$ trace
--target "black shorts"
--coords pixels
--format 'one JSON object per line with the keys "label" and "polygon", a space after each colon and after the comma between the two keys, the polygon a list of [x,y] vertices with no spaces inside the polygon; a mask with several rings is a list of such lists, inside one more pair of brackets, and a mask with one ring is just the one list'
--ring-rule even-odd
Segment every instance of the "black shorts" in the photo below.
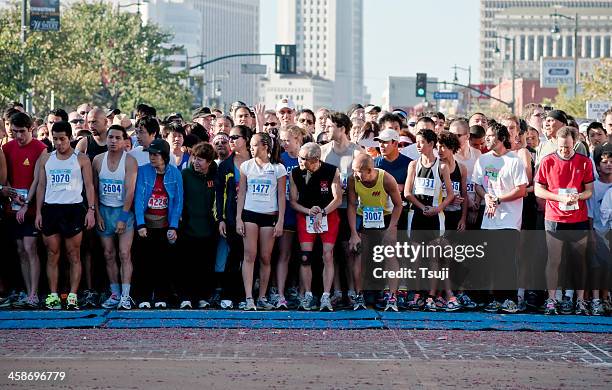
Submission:
{"label": "black shorts", "polygon": [[247,210],[242,210],[242,221],[245,223],[250,222],[248,223],[253,223],[260,227],[274,227],[278,220],[278,215],[274,214],[269,214],[259,213]]}
{"label": "black shorts", "polygon": [[18,223],[15,215],[12,215],[7,218],[7,225],[8,231],[12,232],[13,238],[17,240],[21,240],[25,237],[38,237],[40,233],[35,226],[34,219],[28,216],[26,216],[23,223]]}
{"label": "black shorts", "polygon": [[457,230],[459,222],[460,222],[462,215],[462,210],[458,210],[456,211],[444,211],[445,219],[445,230],[448,232],[453,232]]}
{"label": "black shorts", "polygon": [[48,236],[59,234],[65,238],[70,238],[75,236],[83,231],[86,213],[86,207],[81,203],[77,204],[44,204],[41,211],[42,219],[42,231],[43,235]]}
{"label": "black shorts", "polygon": [[337,209],[340,222],[339,221],[339,226],[338,235],[335,242],[345,242],[350,240],[351,233],[350,228],[348,223],[347,210],[346,208],[339,208]]}
{"label": "black shorts", "polygon": [[547,220],[545,220],[545,229],[546,233],[559,240],[566,242],[575,242],[580,240],[586,237],[589,230],[589,225],[588,221],[581,222],[575,223],[564,223]]}

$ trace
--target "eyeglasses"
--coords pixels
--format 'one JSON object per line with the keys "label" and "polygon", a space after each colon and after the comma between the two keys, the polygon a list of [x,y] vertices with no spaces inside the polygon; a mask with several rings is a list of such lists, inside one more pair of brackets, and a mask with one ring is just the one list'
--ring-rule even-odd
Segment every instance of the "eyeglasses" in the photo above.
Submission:
{"label": "eyeglasses", "polygon": [[82,124],[86,121],[82,119],[74,119],[69,121],[71,122],[69,123],[76,124]]}
{"label": "eyeglasses", "polygon": [[241,138],[243,138],[243,136],[239,135],[230,135],[229,137],[231,141],[233,141],[237,140]]}
{"label": "eyeglasses", "polygon": [[278,124],[275,122],[266,122],[265,121],[264,126],[275,126]]}
{"label": "eyeglasses", "polygon": [[416,126],[416,122],[408,122],[408,126],[410,127],[414,127]]}
{"label": "eyeglasses", "polygon": [[214,143],[215,146],[227,144],[229,142],[227,141],[218,141]]}
{"label": "eyeglasses", "polygon": [[305,157],[298,155],[298,158],[303,161],[309,161],[316,160],[319,158],[315,157]]}
{"label": "eyeglasses", "polygon": [[309,120],[307,119],[302,118],[298,120],[301,123],[307,123],[308,125],[312,125],[315,123],[311,120]]}

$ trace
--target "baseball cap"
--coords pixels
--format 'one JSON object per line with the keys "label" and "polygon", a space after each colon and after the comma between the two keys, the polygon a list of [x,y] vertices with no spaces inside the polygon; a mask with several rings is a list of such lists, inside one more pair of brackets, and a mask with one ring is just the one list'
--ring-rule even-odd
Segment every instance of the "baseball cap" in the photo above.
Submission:
{"label": "baseball cap", "polygon": [[196,119],[201,117],[216,116],[211,111],[209,107],[200,107],[198,108],[192,112],[192,119]]}
{"label": "baseball cap", "polygon": [[560,110],[550,110],[546,115],[546,117],[551,117],[561,122],[566,125],[568,124],[568,121],[566,116],[564,112]]}
{"label": "baseball cap", "polygon": [[590,124],[589,122],[586,122],[579,125],[579,132],[583,134],[587,134],[588,130],[588,128]]}
{"label": "baseball cap", "polygon": [[385,129],[380,132],[378,136],[374,138],[374,141],[379,141],[379,142],[383,141],[385,142],[393,140],[399,142],[400,138],[399,133],[396,131],[392,129]]}
{"label": "baseball cap", "polygon": [[170,156],[169,155],[170,151],[170,147],[168,143],[164,140],[159,138],[152,141],[147,150],[149,153],[160,154],[164,157]]}
{"label": "baseball cap", "polygon": [[370,104],[366,106],[364,110],[366,114],[367,113],[370,113],[371,111],[375,111],[379,113],[381,112],[381,107],[374,105]]}
{"label": "baseball cap", "polygon": [[392,112],[392,113],[401,117],[405,120],[408,116],[406,112],[405,111],[400,109],[397,109]]}
{"label": "baseball cap", "polygon": [[282,98],[284,99],[279,100],[276,106],[276,110],[277,112],[284,108],[288,108],[292,110],[295,110],[295,106],[294,102],[290,99],[286,98]]}
{"label": "baseball cap", "polygon": [[121,114],[121,111],[117,108],[109,108],[105,110],[105,114],[107,118],[108,117],[112,115],[116,115]]}
{"label": "baseball cap", "polygon": [[213,138],[212,140],[213,144],[216,140],[220,139],[229,140],[229,136],[226,133],[222,132],[218,132]]}

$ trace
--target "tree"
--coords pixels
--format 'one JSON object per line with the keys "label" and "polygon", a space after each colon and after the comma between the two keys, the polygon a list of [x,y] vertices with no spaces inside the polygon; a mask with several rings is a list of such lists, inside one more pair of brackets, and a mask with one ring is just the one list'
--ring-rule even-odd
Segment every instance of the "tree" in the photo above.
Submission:
{"label": "tree", "polygon": [[[89,101],[101,106],[129,109],[142,102],[155,106],[159,112],[186,111],[190,109],[193,97],[184,84],[187,77],[187,71],[174,74],[169,71],[167,56],[178,49],[171,45],[172,36],[153,24],[142,25],[138,15],[113,10],[110,4],[81,2],[74,4],[62,12],[62,28],[60,32],[29,32],[24,48],[19,41],[20,10],[18,4],[0,13],[0,25],[8,25],[0,33],[0,65],[8,71],[0,76],[0,100],[15,100],[22,92],[27,90],[37,111],[48,110],[51,105],[52,90],[56,107],[74,107],[83,102]],[[22,78],[20,68],[22,61],[25,66],[25,78]]]}

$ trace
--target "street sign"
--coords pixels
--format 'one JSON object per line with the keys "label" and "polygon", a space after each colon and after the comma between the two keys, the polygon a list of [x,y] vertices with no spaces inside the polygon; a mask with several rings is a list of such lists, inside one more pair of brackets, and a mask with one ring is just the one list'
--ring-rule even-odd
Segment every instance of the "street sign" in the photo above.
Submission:
{"label": "street sign", "polygon": [[586,101],[586,111],[587,119],[604,122],[602,117],[603,113],[612,107],[612,101]]}
{"label": "street sign", "polygon": [[459,98],[459,93],[457,92],[447,92],[435,91],[433,94],[433,98],[436,100],[458,100]]}
{"label": "street sign", "polygon": [[30,0],[30,31],[60,31],[60,0]]}
{"label": "street sign", "polygon": [[262,64],[241,64],[241,73],[244,74],[266,74],[267,70],[267,69],[266,65]]}
{"label": "street sign", "polygon": [[542,57],[540,64],[540,86],[543,88],[557,88],[562,85],[573,86],[575,81],[574,64],[574,60],[566,58],[558,58]]}

